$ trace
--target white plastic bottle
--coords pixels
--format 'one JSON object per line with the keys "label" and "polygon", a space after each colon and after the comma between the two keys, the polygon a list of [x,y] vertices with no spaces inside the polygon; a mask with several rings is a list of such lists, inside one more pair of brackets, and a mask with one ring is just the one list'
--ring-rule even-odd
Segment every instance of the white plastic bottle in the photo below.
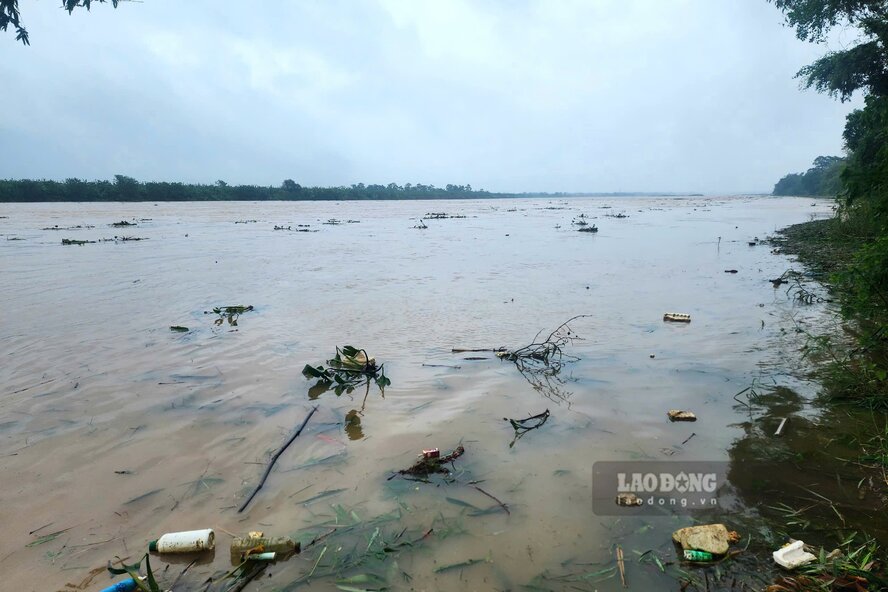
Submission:
{"label": "white plastic bottle", "polygon": [[160,553],[187,553],[211,550],[215,548],[215,535],[212,529],[197,530],[164,534],[159,539],[149,542],[149,551]]}

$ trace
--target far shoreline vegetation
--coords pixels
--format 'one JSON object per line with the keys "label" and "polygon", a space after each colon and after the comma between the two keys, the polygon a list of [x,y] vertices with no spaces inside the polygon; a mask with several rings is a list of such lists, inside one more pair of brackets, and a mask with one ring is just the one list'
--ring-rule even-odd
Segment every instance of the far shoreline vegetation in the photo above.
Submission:
{"label": "far shoreline vegetation", "polygon": [[87,181],[75,178],[58,181],[52,180],[0,179],[0,203],[65,202],[181,202],[204,201],[348,201],[525,198],[529,197],[558,198],[574,197],[675,196],[703,197],[701,193],[649,192],[490,192],[483,189],[473,189],[471,185],[448,184],[444,187],[407,183],[401,186],[395,183],[325,187],[305,187],[288,178],[280,186],[230,185],[221,179],[213,184],[191,184],[179,182],[142,182],[125,175],[115,175],[114,181],[102,180]]}
{"label": "far shoreline vegetation", "polygon": [[776,196],[806,196],[835,197],[843,190],[841,175],[847,161],[845,157],[831,156],[819,156],[813,161],[813,166],[803,173],[790,173],[779,180],[774,187],[772,194]]}

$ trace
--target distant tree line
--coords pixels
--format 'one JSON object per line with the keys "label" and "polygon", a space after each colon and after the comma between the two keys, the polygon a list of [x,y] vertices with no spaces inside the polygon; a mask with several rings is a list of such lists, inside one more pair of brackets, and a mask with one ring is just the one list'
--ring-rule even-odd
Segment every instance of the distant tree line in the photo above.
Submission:
{"label": "distant tree line", "polygon": [[792,173],[785,176],[778,181],[773,190],[773,195],[784,196],[826,196],[835,197],[839,194],[843,187],[841,175],[847,159],[836,156],[818,156],[814,161],[813,166],[804,173]]}
{"label": "distant tree line", "polygon": [[337,200],[447,199],[508,197],[512,195],[475,190],[469,185],[457,185],[449,184],[442,188],[430,185],[408,183],[402,186],[392,182],[387,185],[358,183],[347,187],[305,187],[288,178],[279,186],[231,185],[221,180],[212,185],[190,184],[175,182],[140,182],[130,176],[116,175],[113,181],[101,180],[91,181],[69,178],[62,182],[50,180],[0,180],[0,202],[32,202],[191,201]]}

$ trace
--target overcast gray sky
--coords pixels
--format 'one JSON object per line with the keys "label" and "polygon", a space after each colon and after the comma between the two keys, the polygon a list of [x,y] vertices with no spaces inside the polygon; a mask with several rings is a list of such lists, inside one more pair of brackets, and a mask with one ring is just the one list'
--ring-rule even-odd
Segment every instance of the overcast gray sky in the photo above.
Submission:
{"label": "overcast gray sky", "polygon": [[[289,177],[304,185],[346,185],[354,183],[464,183],[494,191],[645,191],[736,192],[769,191],[783,173],[806,170],[818,154],[840,154],[844,117],[858,102],[843,104],[812,91],[801,91],[793,74],[827,49],[798,41],[775,8],[763,0],[558,0],[516,1],[322,0],[298,2],[221,2],[217,0],[146,0],[65,13],[59,0],[21,0],[22,18],[31,35],[31,47],[23,47],[10,32],[0,37],[0,178],[107,179],[118,173],[149,180],[277,185]],[[834,50],[853,39],[833,39]]]}

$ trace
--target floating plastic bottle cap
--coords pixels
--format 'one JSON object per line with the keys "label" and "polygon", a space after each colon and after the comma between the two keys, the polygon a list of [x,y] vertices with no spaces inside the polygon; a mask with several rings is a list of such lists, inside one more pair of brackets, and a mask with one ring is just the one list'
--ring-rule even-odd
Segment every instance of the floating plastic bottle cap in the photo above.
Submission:
{"label": "floating plastic bottle cap", "polygon": [[158,549],[157,550],[157,546],[158,540],[154,540],[149,542],[148,546],[149,552],[153,552],[156,553]]}

